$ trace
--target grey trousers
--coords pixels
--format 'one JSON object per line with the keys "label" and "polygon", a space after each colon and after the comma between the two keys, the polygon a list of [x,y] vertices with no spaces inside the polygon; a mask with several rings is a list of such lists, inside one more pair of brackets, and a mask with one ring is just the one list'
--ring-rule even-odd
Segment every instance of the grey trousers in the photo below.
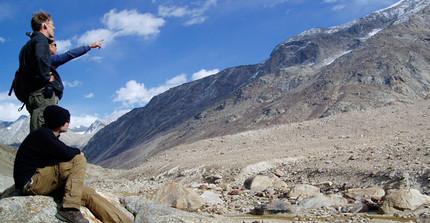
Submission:
{"label": "grey trousers", "polygon": [[51,98],[45,98],[43,94],[43,92],[44,88],[41,88],[30,94],[26,104],[26,108],[30,114],[30,132],[31,132],[42,126],[44,124],[44,120],[43,113],[45,108],[50,105],[57,105],[59,104],[59,100],[57,96],[56,96],[54,92]]}

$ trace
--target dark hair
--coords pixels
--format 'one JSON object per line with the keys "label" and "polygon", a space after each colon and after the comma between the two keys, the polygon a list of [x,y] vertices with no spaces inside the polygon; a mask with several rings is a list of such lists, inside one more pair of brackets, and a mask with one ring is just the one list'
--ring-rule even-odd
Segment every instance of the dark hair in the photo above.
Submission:
{"label": "dark hair", "polygon": [[33,15],[31,22],[31,26],[33,31],[40,31],[43,23],[48,22],[46,21],[52,20],[52,18],[50,14],[46,12],[42,11],[41,11],[34,14]]}

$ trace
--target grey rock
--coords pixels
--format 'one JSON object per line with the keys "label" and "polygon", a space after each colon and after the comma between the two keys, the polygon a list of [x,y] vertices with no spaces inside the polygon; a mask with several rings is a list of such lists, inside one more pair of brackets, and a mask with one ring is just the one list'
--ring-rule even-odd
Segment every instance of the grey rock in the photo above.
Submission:
{"label": "grey rock", "polygon": [[216,217],[204,216],[193,213],[188,212],[181,210],[154,203],[150,201],[137,196],[130,196],[126,197],[122,197],[121,201],[127,209],[136,215],[135,222],[158,223],[189,223],[198,222],[205,223],[203,222],[213,223],[236,222],[232,219],[228,219],[221,217]]}
{"label": "grey rock", "polygon": [[300,209],[315,209],[323,207],[331,207],[329,206],[336,207],[342,207],[346,205],[348,201],[344,198],[337,195],[330,195],[326,196],[321,194],[322,195],[318,195],[304,199],[299,204]]}
{"label": "grey rock", "polygon": [[269,188],[283,188],[287,187],[287,184],[280,179],[274,175],[268,175],[266,176],[262,175],[258,175],[251,178],[247,179],[244,183],[245,188],[255,191],[261,191],[265,190]]}
{"label": "grey rock", "polygon": [[[57,200],[52,197],[48,196],[18,196],[15,191],[13,186],[6,190],[7,197],[0,200],[0,216],[1,222],[28,222],[41,223],[39,222],[53,223],[62,222],[55,217],[55,216],[60,205]],[[87,208],[81,206],[80,210],[84,217],[89,220],[90,223],[100,223],[101,221],[95,217],[93,213]],[[135,217],[130,213],[121,206],[121,207],[114,203],[117,207],[131,218]]]}
{"label": "grey rock", "polygon": [[203,201],[197,193],[181,184],[173,182],[165,184],[157,190],[152,199],[154,202],[168,206],[173,207],[180,209],[193,211],[199,208],[203,205]]}
{"label": "grey rock", "polygon": [[404,211],[413,211],[423,205],[430,205],[430,196],[425,195],[421,194],[418,190],[414,189],[404,190],[401,189],[399,190],[394,189],[387,191],[387,195],[383,198],[383,202],[380,208],[379,212],[385,214],[391,214]]}
{"label": "grey rock", "polygon": [[13,197],[7,198],[0,200],[0,207],[2,211],[0,213],[0,218],[2,222],[41,222],[54,223],[61,222],[55,216],[57,209],[57,204],[52,197],[42,196],[22,196],[20,197]]}
{"label": "grey rock", "polygon": [[288,193],[288,197],[291,198],[295,199],[302,200],[306,198],[311,197],[322,195],[321,191],[320,193],[320,188],[311,185],[305,184],[298,184],[300,185],[295,185]]}
{"label": "grey rock", "polygon": [[349,189],[346,191],[345,192],[345,196],[351,198],[355,200],[363,200],[365,199],[374,197],[379,199],[383,197],[385,194],[385,190],[379,187],[370,187],[368,188],[357,188]]}
{"label": "grey rock", "polygon": [[265,204],[258,205],[250,212],[253,214],[260,215],[269,214],[288,213],[295,212],[296,208],[291,205],[288,201],[275,200]]}
{"label": "grey rock", "polygon": [[223,202],[222,198],[221,200],[220,197],[220,196],[212,191],[204,191],[200,196],[202,199],[204,203],[209,204],[222,204]]}

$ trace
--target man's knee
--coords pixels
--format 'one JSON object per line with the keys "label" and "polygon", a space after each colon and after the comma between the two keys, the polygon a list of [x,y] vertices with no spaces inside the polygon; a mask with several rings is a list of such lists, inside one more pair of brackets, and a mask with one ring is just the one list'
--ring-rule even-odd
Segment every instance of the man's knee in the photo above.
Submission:
{"label": "man's knee", "polygon": [[87,161],[84,155],[80,154],[78,155],[77,155],[71,160],[67,162],[63,162],[59,164],[60,168],[60,175],[62,179],[64,179],[74,172],[77,173],[77,172],[81,172],[84,174],[86,171],[87,165]]}
{"label": "man's knee", "polygon": [[72,160],[75,162],[83,163],[87,163],[87,160],[85,156],[81,153],[81,154],[76,155]]}

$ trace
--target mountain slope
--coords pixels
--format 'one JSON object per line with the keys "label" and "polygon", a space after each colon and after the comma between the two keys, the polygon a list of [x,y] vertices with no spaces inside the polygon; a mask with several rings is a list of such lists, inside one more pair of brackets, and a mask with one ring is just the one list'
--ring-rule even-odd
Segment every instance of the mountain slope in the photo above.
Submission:
{"label": "mountain slope", "polygon": [[19,145],[29,133],[29,124],[30,120],[29,116],[21,115],[16,121],[12,122],[3,122],[0,126],[0,138],[2,143],[9,145]]}
{"label": "mountain slope", "polygon": [[2,143],[0,143],[0,175],[2,175],[12,177],[13,175],[13,168],[15,157],[17,152],[17,148],[6,145]]}
{"label": "mountain slope", "polygon": [[97,133],[84,149],[88,161],[110,167],[127,168],[138,165],[153,154],[180,144],[211,137],[229,134],[251,129],[257,129],[273,124],[294,122],[318,118],[339,113],[381,106],[392,103],[408,102],[427,97],[430,87],[430,77],[429,72],[430,56],[429,2],[421,0],[404,0],[395,5],[344,25],[326,29],[318,28],[307,31],[280,44],[272,52],[269,59],[259,64],[230,68],[212,76],[179,86],[155,97],[144,107],[135,109]]}

